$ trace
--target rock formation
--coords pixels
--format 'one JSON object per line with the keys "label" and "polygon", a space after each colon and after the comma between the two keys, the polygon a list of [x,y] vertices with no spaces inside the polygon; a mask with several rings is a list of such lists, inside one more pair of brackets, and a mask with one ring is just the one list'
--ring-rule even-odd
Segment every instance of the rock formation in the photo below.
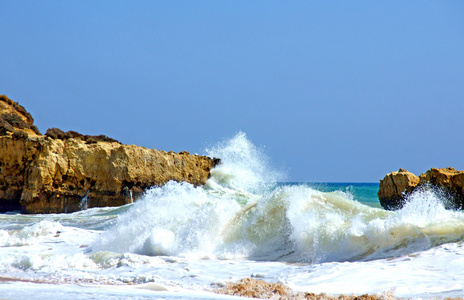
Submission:
{"label": "rock formation", "polygon": [[409,194],[418,189],[426,186],[436,190],[441,194],[446,208],[451,209],[464,209],[464,171],[458,171],[453,168],[444,168],[442,169],[433,168],[422,174],[418,177],[410,172],[401,169],[397,172],[393,172],[386,175],[380,182],[378,195],[380,203],[384,209],[393,210],[402,208],[406,202]]}
{"label": "rock formation", "polygon": [[385,176],[383,180],[380,180],[378,195],[381,205],[386,209],[392,210],[393,209],[398,209],[402,207],[404,203],[405,196],[412,192],[419,182],[419,178],[415,175],[408,171],[403,169],[399,169],[399,171],[390,173]]}
{"label": "rock formation", "polygon": [[54,213],[73,212],[86,207],[117,206],[133,202],[147,187],[163,185],[171,180],[188,182],[197,186],[205,183],[209,176],[211,170],[220,160],[204,156],[191,155],[187,152],[173,153],[131,145],[125,145],[105,136],[86,136],[73,131],[65,132],[55,128],[49,129],[45,135],[41,134],[33,124],[33,119],[25,109],[5,96],[0,96],[0,211],[4,211],[21,209],[25,213]]}

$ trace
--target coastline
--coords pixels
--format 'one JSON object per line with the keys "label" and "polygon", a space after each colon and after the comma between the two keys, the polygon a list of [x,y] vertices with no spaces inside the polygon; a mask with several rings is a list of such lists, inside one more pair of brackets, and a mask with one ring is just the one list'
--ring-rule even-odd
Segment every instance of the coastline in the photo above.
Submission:
{"label": "coastline", "polygon": [[[83,294],[90,292],[92,296],[105,297],[118,295],[118,299],[139,299],[141,294],[152,299],[251,299],[256,298],[260,299],[299,300],[388,300],[411,299],[424,299],[421,297],[417,298],[413,297],[403,298],[399,297],[395,297],[391,291],[382,292],[373,294],[338,294],[316,293],[296,291],[283,284],[273,283],[269,283],[262,280],[250,278],[245,278],[235,282],[228,282],[226,286],[212,289],[207,289],[202,291],[196,290],[192,290],[153,283],[136,284],[132,283],[116,284],[102,284],[86,282],[74,283],[55,283],[42,280],[32,280],[4,277],[0,277],[0,292],[3,284],[13,284],[18,283],[27,285],[27,289],[32,290],[38,293],[50,293],[54,286],[61,285],[68,285],[68,289],[74,293],[74,289],[78,289]],[[463,300],[464,298],[460,297],[446,297],[445,300]],[[14,300],[23,298],[8,297],[0,299],[9,299]]]}
{"label": "coastline", "polygon": [[[149,290],[154,293],[152,295],[155,299],[161,291],[166,297],[166,293],[172,293],[176,298],[178,293],[182,291],[186,293],[200,293],[209,294],[209,297],[214,298],[216,294],[221,298],[219,295],[233,296],[242,298],[277,299],[283,300],[292,299],[327,300],[391,300],[400,299],[395,297],[390,293],[384,293],[377,295],[364,294],[362,295],[330,295],[325,293],[317,294],[293,291],[288,287],[282,284],[268,283],[262,280],[258,280],[251,278],[246,278],[233,283],[228,283],[227,286],[210,290],[196,291],[184,290],[154,283],[138,284],[129,283],[121,284],[102,284],[86,282],[72,283],[82,288],[99,288],[100,290],[117,287],[120,288],[126,288],[129,290]],[[60,283],[43,280],[30,280],[17,278],[3,277],[0,276],[0,284],[15,283],[29,283],[43,286],[69,284],[71,283]],[[456,298],[453,300],[460,300],[463,298]],[[125,295],[130,297],[130,293]]]}
{"label": "coastline", "polygon": [[[2,265],[0,285],[16,289],[26,288],[44,295],[54,289],[72,293],[90,292],[103,297],[114,289],[118,289],[118,299],[130,299],[142,289],[152,289],[146,292],[155,298],[166,299],[179,299],[179,294],[191,299],[227,299],[222,297],[250,296],[254,294],[262,298],[281,299],[358,299],[362,296],[366,299],[443,299],[460,299],[461,294],[452,291],[448,284],[458,276],[459,272],[450,273],[444,268],[434,279],[422,280],[417,286],[417,298],[414,289],[404,282],[399,282],[387,276],[406,276],[411,279],[418,274],[428,276],[429,267],[439,265],[443,268],[462,253],[462,246],[443,245],[426,251],[415,252],[411,254],[398,253],[388,254],[379,260],[364,260],[348,262],[344,259],[330,259],[325,262],[289,263],[274,261],[255,261],[251,258],[245,261],[241,259],[191,259],[173,254],[168,256],[147,256],[143,253],[106,247],[89,251],[92,247],[81,248],[92,239],[100,237],[111,228],[118,232],[117,228],[104,226],[95,230],[91,224],[104,223],[109,224],[124,211],[132,211],[136,217],[127,219],[136,233],[144,222],[137,223],[135,219],[150,218],[158,209],[151,208],[150,201],[156,199],[163,201],[159,194],[154,198],[149,198],[122,208],[95,208],[71,214],[41,215],[3,215],[5,220],[12,219],[10,225],[3,224],[9,231],[10,240],[1,249]],[[382,209],[365,207],[350,198],[350,190],[356,194],[356,190],[342,188],[334,192],[323,192],[311,189],[311,185],[289,185],[285,187],[277,187],[275,200],[279,199],[280,191],[292,192],[294,196],[303,196],[299,192],[308,193],[301,200],[306,199],[320,203],[318,199],[325,199],[331,205],[341,205],[347,209],[363,209],[357,213],[381,214],[373,219],[379,221],[391,216],[394,221],[401,212],[389,212]],[[256,284],[243,287],[237,292],[236,284],[240,284],[241,278],[261,279],[269,282],[270,290],[265,286],[258,291],[253,289]],[[202,188],[187,188],[177,183],[158,189],[166,192],[175,188],[194,196],[193,201],[203,198],[197,193],[206,191]],[[367,281],[359,286],[349,278],[362,278],[371,272],[372,287]],[[442,292],[432,293],[434,281],[449,286]],[[14,237],[22,237],[30,233],[31,240],[18,240]],[[84,229],[79,224],[85,220],[91,226]],[[26,218],[30,228],[21,229]],[[214,196],[211,200],[216,199],[222,204],[225,199]],[[273,282],[282,282],[277,290]],[[285,291],[285,294],[274,293],[274,290]],[[39,297],[28,297],[32,300],[43,300]],[[455,261],[452,265],[459,266],[461,262]],[[36,222],[41,220],[42,226],[36,226]],[[55,256],[56,262],[48,259]],[[345,220],[351,223],[351,216]],[[143,215],[136,213],[139,208]],[[322,218],[316,222],[326,222]],[[7,297],[12,300],[21,298]]]}
{"label": "coastline", "polygon": [[44,213],[69,213],[94,207],[120,206],[136,201],[149,187],[165,185],[168,181],[187,182],[197,186],[204,185],[210,176],[210,170],[221,161],[207,156],[192,155],[185,150],[177,153],[131,145],[126,145],[104,135],[91,136],[72,131],[65,132],[56,128],[50,128],[43,136],[34,124],[34,119],[26,109],[4,95],[0,95],[0,211],[22,210],[23,213],[31,214]]}

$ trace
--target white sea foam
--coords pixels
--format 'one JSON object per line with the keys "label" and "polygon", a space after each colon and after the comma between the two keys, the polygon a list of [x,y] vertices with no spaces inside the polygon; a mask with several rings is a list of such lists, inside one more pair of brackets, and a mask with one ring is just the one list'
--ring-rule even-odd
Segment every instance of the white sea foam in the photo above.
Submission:
{"label": "white sea foam", "polygon": [[44,220],[33,225],[25,227],[20,230],[0,230],[0,247],[11,246],[23,246],[35,244],[48,235],[55,234],[61,230],[62,230],[62,226],[57,222],[52,222]]}
{"label": "white sea foam", "polygon": [[349,192],[321,192],[306,185],[280,186],[275,184],[276,172],[269,171],[262,153],[248,141],[242,132],[234,138],[209,152],[222,157],[222,163],[213,170],[211,178],[205,187],[196,188],[186,183],[169,182],[166,186],[151,189],[124,214],[120,216],[115,226],[104,233],[91,247],[96,251],[108,250],[121,253],[129,252],[148,255],[164,255],[200,258],[278,260],[316,263],[320,262],[369,260],[408,254],[412,252],[424,250],[443,243],[460,241],[464,233],[464,213],[445,209],[438,195],[431,189],[422,190],[411,195],[409,203],[400,211],[390,212],[364,205],[354,200]]}
{"label": "white sea foam", "polygon": [[329,193],[323,193],[302,187],[294,194],[287,215],[292,223],[292,234],[301,252],[306,254],[310,261],[318,262],[374,259],[402,255],[417,251],[426,250],[433,246],[448,242],[456,242],[462,240],[464,233],[464,214],[460,212],[445,210],[441,202],[431,190],[420,191],[412,195],[410,201],[403,210],[392,212],[366,206],[351,200],[343,192]]}
{"label": "white sea foam", "polygon": [[[118,208],[95,208],[71,214],[26,216],[18,215],[1,215],[0,234],[0,276],[57,283],[127,284],[151,284],[154,290],[164,287],[168,290],[163,297],[170,298],[176,289],[210,290],[227,282],[253,276],[272,282],[282,282],[297,290],[320,293],[374,293],[394,290],[394,296],[432,298],[455,297],[464,295],[464,249],[462,241],[464,236],[464,212],[444,209],[442,194],[427,188],[412,194],[404,208],[398,211],[387,211],[358,203],[349,191],[323,192],[309,185],[276,184],[277,172],[270,171],[262,151],[250,143],[241,132],[234,138],[211,149],[208,154],[222,158],[222,164],[216,167],[206,185],[198,188],[186,183],[170,182],[164,186],[149,189],[142,198],[132,204]],[[140,292],[101,289],[101,292],[91,291],[103,297],[132,298],[140,297]],[[21,290],[21,283],[9,285],[10,290]],[[69,288],[69,294],[82,292],[74,287]],[[54,288],[65,293],[66,288],[61,285]],[[30,287],[37,292],[41,287]],[[0,291],[5,291],[4,286],[0,284]],[[10,220],[12,225],[4,225]]]}
{"label": "white sea foam", "polygon": [[245,190],[251,192],[268,184],[283,180],[283,174],[269,167],[269,159],[261,148],[257,147],[248,140],[245,133],[240,132],[230,140],[226,140],[211,148],[206,150],[208,156],[213,157],[219,157],[222,163],[211,171],[211,179],[207,184],[207,186],[211,184],[216,183],[221,186],[231,188],[235,190]]}

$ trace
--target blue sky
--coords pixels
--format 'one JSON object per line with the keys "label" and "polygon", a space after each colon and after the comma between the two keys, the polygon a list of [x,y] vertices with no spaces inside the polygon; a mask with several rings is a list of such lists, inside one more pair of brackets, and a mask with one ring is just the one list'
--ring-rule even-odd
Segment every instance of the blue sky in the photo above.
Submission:
{"label": "blue sky", "polygon": [[463,170],[464,124],[464,1],[20,1],[0,1],[0,68],[0,94],[5,94],[29,109],[43,134],[50,126],[88,134],[105,134],[127,144],[135,144],[151,148],[204,154],[205,148],[243,131],[252,142],[264,149],[275,167],[286,171],[290,181],[331,181],[376,182],[387,173],[402,167],[419,174],[432,167],[453,167]]}

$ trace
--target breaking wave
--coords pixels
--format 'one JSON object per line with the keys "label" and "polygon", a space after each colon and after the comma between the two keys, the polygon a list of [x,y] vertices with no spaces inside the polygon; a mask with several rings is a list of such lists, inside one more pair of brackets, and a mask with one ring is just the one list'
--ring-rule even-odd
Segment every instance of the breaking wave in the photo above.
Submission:
{"label": "breaking wave", "polygon": [[119,253],[128,252],[153,256],[175,256],[208,259],[231,259],[244,258],[260,260],[316,263],[321,262],[366,260],[397,256],[424,250],[445,243],[460,241],[464,236],[464,213],[456,211],[446,210],[439,195],[431,189],[424,189],[411,195],[409,201],[402,210],[392,212],[362,204],[354,199],[352,194],[346,191],[324,192],[308,184],[295,185],[278,183],[282,179],[282,175],[269,167],[267,158],[262,150],[252,144],[242,132],[234,137],[208,150],[208,155],[221,158],[222,162],[211,171],[211,177],[203,187],[195,187],[187,183],[170,182],[162,187],[151,188],[124,213],[119,216],[114,225],[108,229],[91,245],[92,251],[111,251]]}

